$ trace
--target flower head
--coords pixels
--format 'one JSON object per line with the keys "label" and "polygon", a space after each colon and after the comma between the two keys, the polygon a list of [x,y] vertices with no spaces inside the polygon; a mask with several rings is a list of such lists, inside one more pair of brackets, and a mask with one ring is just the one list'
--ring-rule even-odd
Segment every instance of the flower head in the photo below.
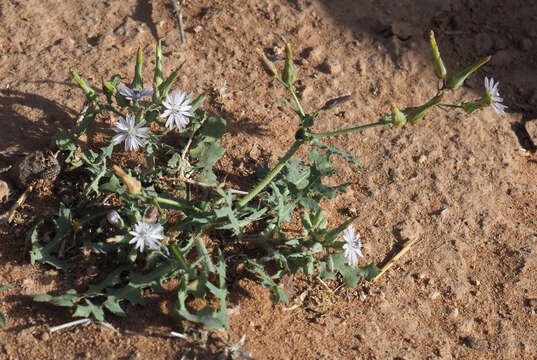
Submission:
{"label": "flower head", "polygon": [[137,101],[141,101],[148,97],[152,96],[154,91],[153,88],[143,88],[145,89],[137,88],[131,89],[127,86],[123,84],[118,90],[120,94],[124,96],[129,100]]}
{"label": "flower head", "polygon": [[362,244],[360,240],[360,235],[358,232],[355,236],[355,227],[351,224],[344,230],[344,239],[347,243],[343,245],[345,252],[344,254],[347,260],[347,263],[351,266],[356,266],[358,263],[358,256],[364,257],[361,250]]}
{"label": "flower head", "polygon": [[498,88],[499,82],[495,83],[493,78],[487,79],[489,78],[485,77],[484,82],[485,87],[488,99],[490,104],[496,113],[500,115],[504,115],[505,113],[506,106],[502,104],[503,100],[500,96]]}
{"label": "flower head", "polygon": [[176,90],[166,96],[166,99],[162,103],[166,109],[161,116],[163,118],[167,118],[165,126],[170,129],[173,129],[174,125],[180,130],[184,129],[188,125],[189,121],[188,117],[192,117],[194,116],[191,112],[191,99],[187,98],[186,93],[184,93],[179,90]]}
{"label": "flower head", "polygon": [[146,246],[150,249],[156,250],[160,248],[161,244],[160,240],[164,239],[163,231],[163,227],[158,223],[149,223],[141,221],[135,225],[134,231],[130,231],[130,234],[134,236],[129,242],[131,244],[135,244],[135,248],[139,249],[140,253],[144,251],[144,247]]}
{"label": "flower head", "polygon": [[149,131],[149,127],[141,127],[146,123],[143,120],[135,126],[135,117],[131,114],[127,114],[125,118],[121,117],[120,118],[119,122],[116,123],[113,129],[118,134],[113,137],[112,142],[116,145],[125,140],[125,151],[133,150],[137,151],[139,147],[143,146],[142,138],[148,138],[147,132]]}

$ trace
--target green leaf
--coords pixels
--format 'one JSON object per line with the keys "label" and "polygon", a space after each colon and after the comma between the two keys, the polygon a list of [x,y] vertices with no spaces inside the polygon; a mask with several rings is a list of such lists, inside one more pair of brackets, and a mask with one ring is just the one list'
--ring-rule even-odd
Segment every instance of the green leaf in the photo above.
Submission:
{"label": "green leaf", "polygon": [[368,265],[364,266],[357,269],[357,272],[368,281],[370,281],[378,275],[382,271],[374,264],[376,263],[372,262]]}
{"label": "green leaf", "polygon": [[358,170],[362,170],[358,162],[355,158],[348,154],[334,147],[326,145],[318,140],[311,141],[311,145],[325,150],[329,153],[331,154],[335,154],[340,156],[350,163],[352,163]]}
{"label": "green leaf", "polygon": [[226,130],[226,122],[224,119],[215,117],[209,117],[204,123],[200,131],[201,135],[215,139],[221,138],[225,134]]}
{"label": "green leaf", "polygon": [[78,147],[75,141],[59,132],[58,131],[56,138],[56,144],[59,150],[64,150],[75,151]]}
{"label": "green leaf", "polygon": [[74,289],[69,289],[65,294],[57,296],[53,296],[46,294],[40,294],[32,296],[33,301],[40,302],[48,302],[58,306],[67,307],[71,307],[81,299],[83,298],[83,295],[79,295]]}
{"label": "green leaf", "polygon": [[123,189],[119,180],[115,175],[110,176],[110,180],[106,183],[100,186],[100,191],[106,192],[110,192],[115,193],[119,191],[117,190]]}
{"label": "green leaf", "polygon": [[160,93],[161,98],[165,98],[167,95],[169,91],[171,86],[175,80],[178,76],[181,70],[181,68],[179,68],[179,69],[175,71],[162,83],[157,88]]}
{"label": "green leaf", "polygon": [[100,321],[104,321],[104,312],[102,308],[102,307],[94,305],[90,300],[86,299],[85,300],[87,306],[82,305],[78,305],[73,317],[84,317],[86,318],[93,314],[96,320]]}
{"label": "green leaf", "polygon": [[108,296],[106,301],[103,304],[103,306],[115,315],[120,316],[126,316],[126,314],[119,304],[122,299],[119,299],[114,296]]}
{"label": "green leaf", "polygon": [[190,154],[193,158],[198,160],[195,167],[199,169],[198,180],[212,185],[216,185],[216,175],[214,174],[212,169],[216,162],[222,157],[225,152],[225,150],[222,146],[215,142],[202,142],[197,146],[190,150]]}

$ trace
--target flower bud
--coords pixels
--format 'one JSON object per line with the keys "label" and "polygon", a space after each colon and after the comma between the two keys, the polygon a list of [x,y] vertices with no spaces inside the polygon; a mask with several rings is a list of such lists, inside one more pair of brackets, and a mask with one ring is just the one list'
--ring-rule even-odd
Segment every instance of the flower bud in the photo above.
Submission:
{"label": "flower bud", "polygon": [[153,223],[156,221],[159,214],[159,213],[158,209],[154,206],[150,206],[152,207],[149,207],[146,213],[146,217],[143,218],[142,221],[148,223]]}
{"label": "flower bud", "polygon": [[436,96],[427,103],[419,107],[414,107],[409,109],[405,111],[407,117],[407,121],[412,124],[417,122],[422,119],[429,110],[440,102],[444,95],[444,93],[440,93],[440,94]]}
{"label": "flower bud", "polygon": [[322,110],[328,110],[340,105],[350,100],[351,98],[351,96],[345,95],[347,96],[343,96],[333,99],[332,99],[326,102],[324,106],[323,105]]}
{"label": "flower bud", "polygon": [[129,175],[117,165],[113,165],[113,169],[117,176],[120,177],[123,182],[126,186],[127,188],[127,192],[132,195],[139,194],[141,191],[142,185],[141,187],[141,182],[134,178]]}
{"label": "flower bud", "polygon": [[119,224],[122,220],[119,214],[116,210],[113,210],[109,211],[106,217],[109,224],[114,225],[115,225]]}
{"label": "flower bud", "polygon": [[292,51],[290,46],[289,43],[286,43],[286,59],[283,71],[282,72],[282,78],[283,82],[289,86],[292,86],[296,80],[297,76],[295,68],[294,68]]}
{"label": "flower bud", "polygon": [[488,97],[484,97],[484,98],[471,102],[463,103],[462,106],[464,110],[467,114],[472,114],[477,111],[490,105],[491,101]]}
{"label": "flower bud", "polygon": [[276,67],[273,62],[269,60],[263,52],[262,50],[258,49],[258,52],[260,56],[261,61],[262,61],[270,75],[276,77],[278,74]]}
{"label": "flower bud", "polygon": [[395,104],[392,104],[392,109],[393,123],[396,125],[401,127],[405,125],[407,121],[407,119],[404,113],[397,108]]}
{"label": "flower bud", "polygon": [[460,87],[464,82],[467,77],[472,73],[485,64],[491,59],[491,55],[487,57],[482,59],[470,66],[460,72],[451,75],[447,80],[446,86],[450,89],[456,89]]}
{"label": "flower bud", "polygon": [[441,58],[439,50],[435,39],[434,33],[431,29],[430,36],[430,42],[433,53],[434,69],[436,76],[440,79],[445,79],[447,75],[447,70],[442,59]]}

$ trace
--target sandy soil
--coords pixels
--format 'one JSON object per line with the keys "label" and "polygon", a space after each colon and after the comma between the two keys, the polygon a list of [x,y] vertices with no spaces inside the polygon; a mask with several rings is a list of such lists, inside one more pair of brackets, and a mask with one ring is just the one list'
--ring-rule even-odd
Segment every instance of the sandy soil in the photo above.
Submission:
{"label": "sandy soil", "polygon": [[[496,77],[510,113],[502,118],[489,109],[470,117],[460,112],[435,111],[419,124],[401,129],[375,129],[330,140],[359,158],[365,170],[359,173],[346,164],[338,164],[342,179],[354,183],[337,201],[326,202],[326,212],[332,221],[342,221],[349,212],[357,212],[355,225],[363,236],[366,259],[383,264],[414,234],[421,239],[403,259],[375,285],[340,290],[337,283],[330,283],[331,290],[300,278],[290,285],[293,309],[273,303],[270,293],[249,277],[237,277],[230,291],[230,334],[213,334],[205,347],[191,341],[166,338],[162,334],[183,328],[169,317],[174,291],[161,297],[151,294],[148,308],[128,308],[128,318],[108,318],[122,335],[95,324],[50,334],[48,328],[71,320],[70,312],[34,302],[26,295],[67,289],[77,278],[39,265],[30,265],[25,249],[26,223],[0,227],[0,284],[11,283],[16,289],[0,293],[0,308],[9,318],[9,325],[0,338],[0,359],[174,359],[188,351],[187,358],[215,358],[223,349],[216,336],[236,342],[246,334],[245,348],[257,359],[499,359],[531,359],[537,357],[537,185],[536,180],[537,108],[537,5],[521,0],[401,0],[192,0],[184,7],[187,43],[181,46],[177,24],[167,1],[4,0],[0,2],[0,148],[19,152],[49,148],[57,129],[70,129],[84,100],[68,70],[74,69],[95,86],[117,72],[130,78],[136,49],[144,48],[149,79],[156,38],[163,39],[166,72],[185,62],[178,85],[189,92],[210,94],[209,110],[228,119],[230,134],[222,141],[228,152],[219,166],[237,179],[251,175],[256,165],[274,164],[292,142],[296,121],[289,112],[271,101],[285,96],[283,90],[270,84],[255,54],[256,47],[277,55],[282,51],[279,35],[285,35],[297,52],[300,86],[305,107],[311,109],[338,95],[351,94],[353,100],[318,124],[318,131],[371,122],[387,111],[392,100],[401,106],[420,104],[434,94],[435,84],[426,34],[433,28],[448,68],[459,69],[484,55],[494,55],[491,63],[468,81],[460,96],[478,98],[483,92],[484,75]],[[24,212],[45,213],[57,205],[53,189],[30,196]],[[226,80],[229,97],[219,97],[215,91]],[[252,182],[235,180],[235,186],[247,189]]]}

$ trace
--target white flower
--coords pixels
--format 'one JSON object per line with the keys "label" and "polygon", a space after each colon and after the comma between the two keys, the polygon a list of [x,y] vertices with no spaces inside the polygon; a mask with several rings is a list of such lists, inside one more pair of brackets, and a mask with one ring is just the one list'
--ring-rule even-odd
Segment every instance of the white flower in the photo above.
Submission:
{"label": "white flower", "polygon": [[127,114],[126,118],[120,117],[120,121],[115,124],[113,130],[118,133],[118,134],[113,137],[112,142],[116,145],[125,140],[125,151],[133,150],[137,151],[139,147],[143,146],[143,141],[139,138],[148,138],[147,132],[150,130],[148,127],[142,127],[145,123],[145,121],[141,121],[139,124],[135,125],[135,117],[131,114]]}
{"label": "white flower", "polygon": [[135,226],[134,231],[130,231],[130,234],[134,236],[129,242],[131,244],[135,243],[135,248],[139,249],[142,253],[144,250],[145,245],[150,249],[156,250],[160,248],[161,244],[160,240],[166,237],[162,234],[164,229],[159,223],[147,223],[140,220]]}
{"label": "white flower", "polygon": [[119,89],[119,93],[124,96],[129,100],[139,101],[143,100],[148,97],[152,96],[154,91],[153,88],[147,88],[143,89],[139,88],[131,89],[127,86],[123,84],[122,85]]}
{"label": "white flower", "polygon": [[177,90],[167,95],[165,101],[162,102],[166,109],[161,116],[163,118],[167,118],[165,126],[170,129],[173,129],[174,125],[180,130],[184,129],[188,125],[189,121],[188,117],[192,117],[194,116],[190,111],[192,107],[191,104],[191,100],[185,95],[187,94],[180,91],[181,90]]}
{"label": "white flower", "polygon": [[491,105],[495,112],[500,115],[504,115],[505,113],[506,106],[502,104],[503,100],[500,96],[498,88],[499,82],[495,83],[493,78],[488,79],[486,76],[484,80],[485,89]]}
{"label": "white flower", "polygon": [[342,246],[345,250],[344,254],[347,259],[347,263],[351,266],[356,266],[358,263],[358,256],[364,257],[361,250],[362,244],[360,240],[360,235],[358,232],[355,236],[355,227],[351,224],[344,230],[344,239],[347,243]]}

